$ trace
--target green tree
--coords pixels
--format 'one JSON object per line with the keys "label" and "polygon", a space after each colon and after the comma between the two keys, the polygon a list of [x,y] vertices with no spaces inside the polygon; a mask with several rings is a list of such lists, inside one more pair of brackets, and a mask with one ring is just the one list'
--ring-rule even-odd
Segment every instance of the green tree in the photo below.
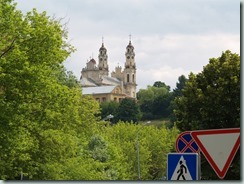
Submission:
{"label": "green tree", "polygon": [[178,82],[176,83],[176,87],[177,88],[173,89],[173,96],[176,97],[182,96],[182,91],[184,88],[186,84],[187,80],[187,78],[183,75],[182,75],[178,77]]}
{"label": "green tree", "polygon": [[[170,92],[168,87],[163,83],[155,82],[155,83],[157,87],[153,86],[148,86],[147,89],[140,89],[138,93],[137,92],[137,96],[139,103],[140,109],[142,113],[143,114],[142,119],[148,119],[167,118],[169,115],[169,108],[170,102],[172,98],[172,93]],[[164,85],[159,85],[162,84]]]}
{"label": "green tree", "polygon": [[69,88],[78,87],[79,87],[79,84],[77,79],[76,76],[74,76],[73,72],[69,71],[67,71],[64,67],[60,67],[60,69],[57,74],[57,77],[59,81],[62,85],[65,85],[69,87]]}
{"label": "green tree", "polygon": [[110,114],[114,116],[115,117],[109,120],[110,121],[113,123],[116,123],[116,119],[118,119],[117,116],[119,104],[120,103],[113,101],[109,102],[104,102],[100,103],[101,111],[101,115],[102,119],[105,119],[109,114],[110,116]]}
{"label": "green tree", "polygon": [[[1,37],[0,44],[0,130],[0,167],[1,165],[0,174],[1,179],[19,179],[20,173],[22,173],[30,179],[46,179],[51,180],[69,178],[65,173],[66,166],[71,168],[74,160],[82,160],[77,154],[92,134],[97,130],[95,122],[98,121],[96,115],[99,111],[99,104],[90,98],[81,96],[81,90],[75,85],[70,85],[69,81],[72,77],[68,74],[61,79],[60,76],[64,71],[62,62],[74,51],[73,47],[67,42],[67,32],[58,20],[53,19],[46,15],[46,12],[38,13],[35,9],[24,16],[16,7],[11,0],[1,0],[0,7],[0,33]],[[67,166],[68,162],[72,165]]]}
{"label": "green tree", "polygon": [[154,87],[163,88],[161,87],[168,89],[169,92],[170,90],[170,86],[166,85],[165,83],[160,81],[156,81],[153,85]]}
{"label": "green tree", "polygon": [[236,54],[231,53],[230,51],[222,52],[222,56],[218,58],[211,58],[208,65],[204,67],[203,71],[197,75],[191,74],[189,75],[189,79],[183,91],[183,96],[176,99],[176,103],[177,107],[175,111],[178,120],[177,123],[178,127],[182,130],[192,130],[196,129],[217,128],[227,128],[240,127],[240,57]]}
{"label": "green tree", "polygon": [[108,171],[113,171],[113,179],[118,180],[138,180],[137,136],[138,133],[139,153],[140,159],[139,159],[141,179],[144,180],[161,180],[162,176],[166,176],[167,168],[167,154],[174,151],[175,140],[176,140],[179,131],[175,127],[171,129],[167,129],[164,127],[158,128],[150,124],[146,126],[142,127],[144,125],[138,124],[134,124],[122,122],[118,122],[117,124],[112,126],[108,126],[101,131],[104,138],[108,144],[109,153],[108,168],[107,166]]}
{"label": "green tree", "polygon": [[106,162],[108,160],[107,145],[106,143],[101,136],[95,135],[91,137],[91,139],[88,144],[88,150],[89,150],[91,154],[93,159],[98,160],[101,162]]}
{"label": "green tree", "polygon": [[[209,64],[204,67],[202,72],[195,75],[196,74],[191,73],[185,87],[182,91],[183,95],[175,99],[176,107],[174,112],[177,118],[177,125],[180,130],[183,131],[187,130],[210,129],[229,128],[240,127],[240,56],[228,50],[223,52],[221,56],[217,58],[212,58],[209,60]],[[240,152],[238,152],[227,174],[226,179],[240,179]],[[209,172],[209,165],[205,163],[202,168],[203,176],[206,178],[216,179],[216,175]]]}
{"label": "green tree", "polygon": [[169,110],[170,126],[174,126],[173,125],[176,120],[176,117],[173,111],[176,108],[175,99],[181,97],[182,95],[182,91],[184,88],[188,79],[183,75],[182,75],[178,77],[178,82],[176,83],[176,87],[177,88],[173,89],[172,98],[170,102]]}
{"label": "green tree", "polygon": [[120,119],[122,121],[126,121],[131,122],[131,121],[135,123],[139,121],[141,116],[141,115],[140,111],[139,106],[134,99],[124,98],[120,103],[118,109],[117,116],[115,118],[117,123]]}

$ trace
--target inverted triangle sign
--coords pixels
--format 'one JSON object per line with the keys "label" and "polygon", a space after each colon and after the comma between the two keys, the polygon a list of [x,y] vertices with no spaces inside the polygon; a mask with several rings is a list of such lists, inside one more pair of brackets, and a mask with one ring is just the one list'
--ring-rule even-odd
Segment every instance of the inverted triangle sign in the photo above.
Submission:
{"label": "inverted triangle sign", "polygon": [[225,176],[234,157],[240,146],[240,128],[231,128],[229,129],[219,129],[205,130],[193,131],[192,130],[191,135],[201,150],[201,151],[218,176],[219,178],[223,179]]}

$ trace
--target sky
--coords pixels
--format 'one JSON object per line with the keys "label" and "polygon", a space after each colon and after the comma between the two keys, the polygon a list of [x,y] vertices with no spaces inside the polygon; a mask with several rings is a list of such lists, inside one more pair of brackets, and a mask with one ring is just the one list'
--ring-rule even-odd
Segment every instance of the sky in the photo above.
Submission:
{"label": "sky", "polygon": [[101,48],[103,38],[104,45],[107,49],[109,69],[109,74],[119,65],[124,67],[126,46],[129,44],[129,35],[131,35],[131,41],[135,51],[135,60],[137,69],[136,73],[137,83],[137,91],[140,89],[146,89],[148,85],[152,85],[157,81],[163,82],[171,87],[171,90],[175,88],[179,76],[184,75],[188,78],[191,71],[196,74],[202,71],[204,66],[208,64],[210,58],[220,57],[223,51],[230,50],[234,53],[240,54],[240,1],[234,0],[27,0],[14,0],[18,3],[17,8],[25,13],[35,8],[40,12],[46,11],[48,15],[58,18],[63,18],[62,23],[67,23],[69,42],[76,48],[76,52],[72,54],[64,63],[67,70],[72,71],[77,78],[80,78],[82,68],[86,66],[87,61],[92,57],[97,61],[100,46]]}

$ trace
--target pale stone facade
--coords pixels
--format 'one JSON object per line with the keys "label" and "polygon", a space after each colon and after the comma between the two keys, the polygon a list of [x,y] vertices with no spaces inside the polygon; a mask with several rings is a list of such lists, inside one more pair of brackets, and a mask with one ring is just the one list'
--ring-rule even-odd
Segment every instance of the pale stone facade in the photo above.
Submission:
{"label": "pale stone facade", "polygon": [[130,40],[126,50],[125,55],[126,59],[124,69],[123,71],[121,66],[117,66],[111,74],[111,78],[109,75],[109,70],[107,50],[104,46],[104,42],[99,50],[98,61],[98,66],[94,58],[90,59],[90,61],[86,63],[86,67],[82,69],[81,73],[80,82],[83,90],[83,94],[89,95],[93,95],[94,98],[100,102],[105,101],[122,101],[120,100],[127,97],[136,99],[136,72],[135,55],[134,48]]}

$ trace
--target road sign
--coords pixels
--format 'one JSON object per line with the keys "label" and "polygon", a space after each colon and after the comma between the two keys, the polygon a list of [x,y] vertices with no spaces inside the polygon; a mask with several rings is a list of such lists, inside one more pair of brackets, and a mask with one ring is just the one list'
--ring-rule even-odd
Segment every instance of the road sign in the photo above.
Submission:
{"label": "road sign", "polygon": [[198,146],[194,140],[191,135],[191,132],[190,131],[186,131],[186,132],[181,133],[178,137],[176,141],[176,151],[180,153],[184,153],[184,152],[188,153],[192,152],[195,153],[199,153],[200,151],[200,150]]}
{"label": "road sign", "polygon": [[192,131],[191,134],[194,139],[201,150],[201,151],[218,176],[218,177],[222,179],[224,178],[235,155],[239,148],[240,144],[240,128],[232,128],[228,129],[216,129],[208,130]]}
{"label": "road sign", "polygon": [[196,153],[169,153],[167,157],[167,180],[198,180],[199,172],[198,167],[199,169],[198,154]]}

